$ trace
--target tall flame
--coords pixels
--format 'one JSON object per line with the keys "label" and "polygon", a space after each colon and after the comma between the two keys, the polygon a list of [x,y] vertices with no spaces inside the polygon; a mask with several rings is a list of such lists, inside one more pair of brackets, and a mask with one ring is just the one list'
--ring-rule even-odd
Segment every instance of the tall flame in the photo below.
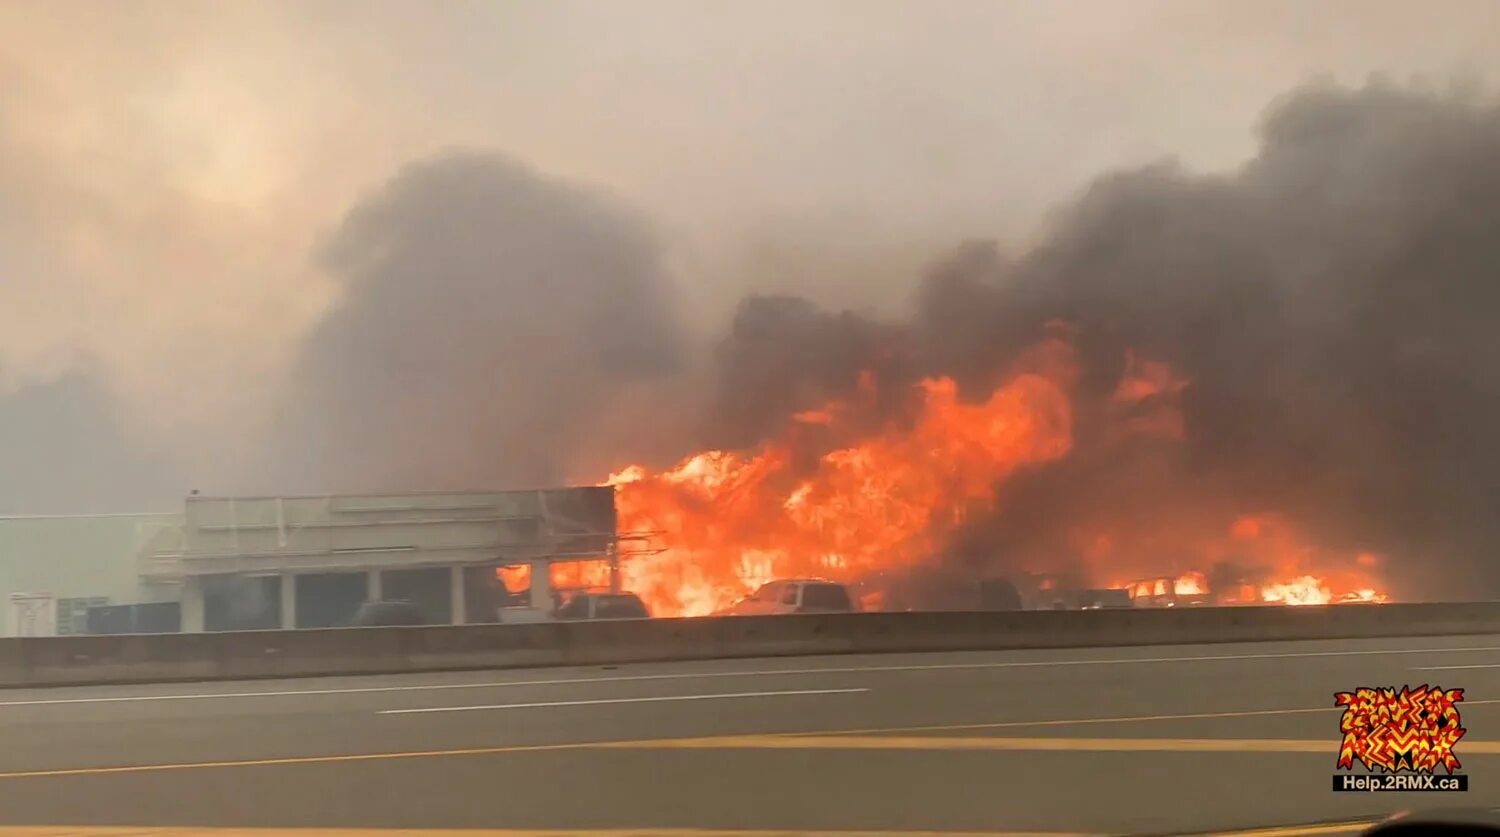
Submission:
{"label": "tall flame", "polygon": [[1071,347],[1059,340],[1040,346],[1017,373],[979,404],[962,404],[953,380],[937,377],[920,383],[915,421],[864,435],[846,430],[840,422],[856,405],[840,404],[796,418],[847,440],[820,454],[810,465],[795,464],[790,440],[780,440],[747,454],[714,450],[689,457],[671,469],[656,474],[635,466],[610,476],[616,486],[622,530],[659,532],[663,551],[627,560],[622,571],[625,587],[643,596],[658,614],[700,615],[720,609],[771,578],[799,575],[853,581],[883,569],[911,566],[928,559],[973,506],[988,507],[996,485],[1021,466],[1065,457],[1071,446]]}
{"label": "tall flame", "polygon": [[[657,615],[700,615],[715,612],[772,578],[819,577],[854,583],[889,570],[909,570],[933,559],[971,513],[995,513],[995,489],[1022,468],[1066,458],[1073,446],[1073,387],[1077,370],[1070,341],[1060,333],[1035,347],[987,399],[974,404],[961,401],[955,381],[941,376],[919,384],[911,417],[871,426],[875,378],[865,374],[854,397],[788,417],[786,434],[751,451],[704,451],[659,472],[635,464],[612,475],[622,531],[650,534],[657,548],[627,558],[622,565],[623,586],[642,596]],[[1167,365],[1130,356],[1113,398],[1122,432],[1181,439],[1183,426],[1175,398],[1185,385]],[[1332,601],[1339,593],[1311,573],[1304,561],[1279,560],[1277,569],[1297,572],[1257,590],[1262,601],[1295,604]],[[1211,592],[1204,565],[1174,569],[1163,584],[1118,583],[1135,593],[1195,601]],[[1286,542],[1291,529],[1269,516],[1236,520],[1226,541],[1266,545],[1307,558]],[[1110,561],[1113,540],[1101,532],[1081,547],[1097,563]],[[1358,589],[1369,590],[1368,601],[1381,599],[1363,575]],[[1209,561],[1215,549],[1195,544],[1194,552]],[[879,606],[874,595],[864,605]]]}

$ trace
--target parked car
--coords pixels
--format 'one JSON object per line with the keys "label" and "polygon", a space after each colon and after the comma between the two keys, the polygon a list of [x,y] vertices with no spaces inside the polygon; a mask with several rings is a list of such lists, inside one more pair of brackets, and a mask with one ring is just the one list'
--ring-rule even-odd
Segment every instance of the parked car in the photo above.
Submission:
{"label": "parked car", "polygon": [[649,610],[636,594],[628,593],[581,593],[573,596],[555,612],[556,619],[563,620],[639,619],[651,617]]}
{"label": "parked car", "polygon": [[726,615],[764,615],[802,613],[824,613],[851,612],[855,610],[852,598],[844,585],[822,579],[788,579],[769,582],[722,612]]}
{"label": "parked car", "polygon": [[414,626],[427,624],[427,619],[419,607],[410,601],[400,600],[365,602],[356,613],[351,624],[357,627],[396,626]]}

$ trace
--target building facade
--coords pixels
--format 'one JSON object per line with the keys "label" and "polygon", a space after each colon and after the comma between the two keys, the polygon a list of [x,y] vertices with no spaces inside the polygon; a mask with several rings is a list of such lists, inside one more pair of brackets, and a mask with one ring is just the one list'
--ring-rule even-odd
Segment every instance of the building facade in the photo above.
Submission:
{"label": "building facade", "polygon": [[188,497],[181,514],[59,518],[0,518],[0,591],[9,595],[8,635],[317,628],[349,626],[364,602],[401,600],[417,606],[428,624],[461,624],[530,619],[556,605],[557,584],[613,589],[619,576],[614,491],[609,486],[525,491],[274,497]]}

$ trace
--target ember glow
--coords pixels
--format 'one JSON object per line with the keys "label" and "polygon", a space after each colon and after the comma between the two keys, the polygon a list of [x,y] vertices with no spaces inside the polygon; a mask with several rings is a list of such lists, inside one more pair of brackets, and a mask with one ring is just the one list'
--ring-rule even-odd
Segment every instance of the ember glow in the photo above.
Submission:
{"label": "ember glow", "polygon": [[1173,585],[1175,595],[1200,595],[1206,593],[1203,574],[1198,572],[1190,572],[1176,579]]}
{"label": "ember glow", "polygon": [[1322,580],[1313,576],[1302,576],[1289,581],[1268,585],[1261,590],[1262,600],[1269,603],[1280,603],[1294,605],[1317,604],[1327,604],[1333,598]]}
{"label": "ember glow", "polygon": [[[607,589],[611,582],[611,566],[607,559],[591,559],[587,560],[552,562],[549,566],[549,583],[552,590],[596,590]],[[495,571],[495,578],[509,591],[523,591],[531,586],[531,567],[529,563],[498,566]]]}
{"label": "ember glow", "polygon": [[1161,569],[1182,574],[1129,580],[1110,574],[1116,565],[1142,566],[1141,549],[1121,549],[1108,542],[1089,556],[1092,571],[1111,580],[1110,586],[1126,587],[1138,604],[1173,605],[1188,602],[1227,605],[1270,604],[1307,605],[1388,601],[1377,579],[1381,558],[1371,553],[1338,551],[1315,546],[1294,524],[1276,513],[1238,516],[1222,532],[1196,535],[1180,531],[1173,537],[1171,523],[1162,524],[1170,535],[1149,540],[1146,552],[1185,555],[1196,568],[1184,571],[1170,565]]}
{"label": "ember glow", "polygon": [[[942,376],[923,380],[914,393],[910,418],[871,425],[871,405],[877,382],[867,374],[851,399],[788,416],[784,434],[751,451],[704,451],[659,472],[633,465],[612,475],[622,532],[648,534],[656,548],[628,557],[622,564],[623,587],[640,595],[657,615],[702,615],[716,612],[773,578],[818,577],[856,584],[888,571],[910,572],[932,561],[971,514],[1005,514],[995,507],[996,489],[1021,469],[1064,459],[1073,448],[1075,362],[1070,341],[1060,336],[1036,346],[988,398],[973,404],[960,400],[955,382]],[[1328,556],[1304,544],[1294,527],[1272,514],[1234,517],[1212,538],[1183,536],[1158,556],[1124,555],[1109,531],[1089,533],[1078,551],[1093,575],[1091,585],[1127,588],[1139,604],[1266,603],[1299,604],[1385,600],[1371,574],[1379,565],[1375,555]],[[1185,385],[1167,365],[1130,356],[1113,398],[1121,433],[1181,440],[1184,428],[1174,400]],[[1240,568],[1232,579],[1209,569],[1229,563]],[[1147,581],[1129,581],[1116,573],[1152,571]],[[861,598],[865,608],[878,608],[882,597],[875,591]],[[1172,517],[1164,510],[1161,525],[1169,535]]]}

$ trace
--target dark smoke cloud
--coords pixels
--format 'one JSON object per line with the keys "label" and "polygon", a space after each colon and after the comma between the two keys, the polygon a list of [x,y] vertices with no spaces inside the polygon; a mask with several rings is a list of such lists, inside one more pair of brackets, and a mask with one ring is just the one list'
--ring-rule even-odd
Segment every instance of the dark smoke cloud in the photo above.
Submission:
{"label": "dark smoke cloud", "polygon": [[[1384,552],[1393,588],[1405,598],[1500,596],[1500,278],[1500,109],[1485,99],[1376,84],[1357,89],[1321,85],[1295,91],[1265,113],[1257,155],[1229,174],[1195,174],[1169,162],[1105,175],[1061,210],[1036,246],[1010,255],[983,241],[959,245],[921,279],[910,319],[892,323],[829,310],[790,295],[746,298],[703,370],[696,367],[655,237],[646,222],[605,196],[550,179],[500,156],[457,152],[411,166],[352,210],[317,255],[320,265],[343,282],[344,299],[308,337],[254,478],[227,479],[205,490],[350,491],[532,486],[591,479],[632,459],[661,462],[706,446],[744,448],[785,431],[786,415],[850,393],[861,370],[878,373],[878,421],[902,416],[904,388],[922,375],[951,374],[970,397],[986,394],[1055,320],[1073,324],[1082,370],[1075,452],[1063,461],[1023,472],[1001,487],[998,516],[976,520],[954,541],[944,564],[905,585],[937,589],[1042,558],[1061,570],[1079,563],[1070,534],[1095,521],[1148,545],[1158,520],[1195,532],[1219,531],[1238,512],[1281,511],[1329,548]],[[0,398],[0,514],[170,509],[194,486],[177,460],[132,435],[101,378],[85,373]],[[1111,436],[1110,396],[1130,352],[1169,362],[1193,383],[1182,393],[1185,441]],[[197,439],[190,454],[211,459],[216,440]]]}
{"label": "dark smoke cloud", "polygon": [[345,299],[311,336],[301,356],[282,425],[293,474],[284,479],[316,490],[391,490],[543,486],[601,473],[605,443],[613,454],[646,453],[671,424],[670,416],[641,414],[655,399],[641,395],[682,371],[683,334],[656,241],[643,221],[605,197],[548,178],[495,154],[454,153],[409,167],[351,211],[320,253],[323,265],[346,283]]}
{"label": "dark smoke cloud", "polygon": [[848,312],[830,313],[803,299],[784,295],[746,297],[737,309],[727,336],[719,343],[715,355],[715,389],[711,392],[712,405],[705,419],[705,441],[709,447],[735,449],[750,447],[786,428],[787,417],[800,410],[820,406],[832,398],[844,395],[863,370],[875,371],[888,380],[898,376],[902,335],[897,327],[872,321]]}
{"label": "dark smoke cloud", "polygon": [[1357,90],[1321,87],[1303,90],[1272,107],[1265,120],[1260,154],[1231,178],[1199,177],[1165,167],[1110,177],[1092,189],[1022,270],[1036,316],[1063,316],[1080,326],[1087,369],[1111,373],[1127,346],[1170,360],[1194,382],[1184,395],[1191,473],[1199,481],[1227,485],[1242,507],[1287,509],[1334,542],[1374,546],[1395,555],[1405,588],[1426,595],[1473,594],[1475,580],[1500,593],[1500,570],[1489,555],[1499,545],[1500,445],[1492,431],[1500,417],[1500,284],[1500,239],[1500,111],[1492,104],[1379,85]]}
{"label": "dark smoke cloud", "polygon": [[[1373,84],[1359,90],[1319,85],[1296,91],[1266,112],[1256,158],[1229,175],[1199,175],[1167,163],[1103,176],[1060,214],[1042,243],[1012,262],[984,244],[967,244],[927,276],[901,342],[912,373],[952,373],[972,395],[988,391],[1017,352],[1057,318],[1075,325],[1083,375],[1078,448],[1067,461],[1026,474],[1005,487],[1001,505],[1010,512],[976,524],[955,550],[954,561],[972,570],[976,555],[1015,555],[1038,549],[1064,550],[1064,532],[1100,514],[1144,522],[1172,508],[1277,509],[1303,522],[1327,546],[1379,549],[1393,557],[1392,580],[1406,596],[1500,594],[1500,393],[1500,112],[1476,97]],[[1193,382],[1183,394],[1186,443],[1125,451],[1104,439],[1101,406],[1122,372],[1127,350],[1170,362]],[[789,344],[846,372],[873,328],[804,309],[782,319]],[[761,400],[801,399],[799,387],[835,378],[819,367],[782,377],[759,375]],[[770,354],[740,357],[752,344],[732,336],[726,371],[780,365],[786,342],[774,335],[760,337]]]}
{"label": "dark smoke cloud", "polygon": [[[784,430],[787,414],[850,393],[861,370],[877,371],[885,417],[900,417],[903,387],[924,375],[951,374],[970,397],[988,393],[1024,349],[1060,320],[1072,324],[1081,367],[1076,450],[1066,461],[1024,472],[1001,488],[1001,513],[964,531],[939,574],[968,575],[1044,553],[1071,567],[1069,532],[1096,520],[1148,534],[1164,513],[1192,532],[1210,532],[1240,512],[1283,511],[1329,548],[1385,552],[1397,591],[1408,597],[1499,594],[1500,500],[1500,284],[1500,110],[1474,97],[1374,84],[1360,89],[1316,85],[1294,92],[1266,112],[1258,155],[1236,172],[1204,176],[1167,163],[1105,175],[1061,211],[1040,243],[1011,259],[986,242],[967,242],[933,267],[919,286],[911,319],[890,323],[827,310],[790,295],[745,299],[704,374],[686,367],[683,333],[652,235],[638,219],[609,201],[491,156],[459,153],[411,167],[353,211],[323,252],[324,264],[347,282],[347,298],[308,341],[285,420],[293,441],[280,450],[316,488],[394,488],[542,484],[596,475],[627,460],[685,454],[702,446],[749,447]],[[1169,362],[1192,382],[1181,396],[1186,439],[1122,441],[1110,432],[1110,397],[1130,353]]]}

